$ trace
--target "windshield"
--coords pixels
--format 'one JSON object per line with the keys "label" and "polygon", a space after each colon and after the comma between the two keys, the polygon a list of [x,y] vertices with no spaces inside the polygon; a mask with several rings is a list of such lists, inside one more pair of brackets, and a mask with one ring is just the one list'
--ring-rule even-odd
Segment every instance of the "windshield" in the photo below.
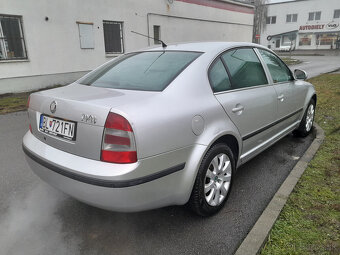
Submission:
{"label": "windshield", "polygon": [[109,88],[135,90],[152,91],[162,91],[174,79],[193,61],[202,53],[196,52],[172,51],[151,51],[149,52],[143,52],[127,54],[116,60],[111,62],[82,79],[78,81],[81,84]]}

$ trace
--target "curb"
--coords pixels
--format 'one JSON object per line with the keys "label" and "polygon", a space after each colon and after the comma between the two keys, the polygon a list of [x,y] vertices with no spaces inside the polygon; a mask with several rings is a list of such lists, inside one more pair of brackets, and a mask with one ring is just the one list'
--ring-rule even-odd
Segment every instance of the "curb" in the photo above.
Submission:
{"label": "curb", "polygon": [[316,153],[323,141],[325,137],[324,132],[321,127],[314,123],[314,127],[316,130],[316,136],[312,143],[297,163],[281,186],[267,206],[251,230],[236,251],[234,255],[253,255],[258,254],[263,246],[267,240],[269,234],[288,198],[297,183],[310,162]]}
{"label": "curb", "polygon": [[329,74],[336,73],[340,72],[340,68],[338,68],[332,71],[327,72],[326,74]]}

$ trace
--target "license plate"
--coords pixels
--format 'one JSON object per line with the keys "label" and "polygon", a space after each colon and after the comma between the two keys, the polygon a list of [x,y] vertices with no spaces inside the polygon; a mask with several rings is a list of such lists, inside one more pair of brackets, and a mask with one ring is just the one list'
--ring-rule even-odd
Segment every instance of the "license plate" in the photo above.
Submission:
{"label": "license plate", "polygon": [[42,114],[40,117],[39,130],[48,134],[63,138],[64,139],[75,141],[76,139],[76,123],[71,121],[66,120],[48,116]]}

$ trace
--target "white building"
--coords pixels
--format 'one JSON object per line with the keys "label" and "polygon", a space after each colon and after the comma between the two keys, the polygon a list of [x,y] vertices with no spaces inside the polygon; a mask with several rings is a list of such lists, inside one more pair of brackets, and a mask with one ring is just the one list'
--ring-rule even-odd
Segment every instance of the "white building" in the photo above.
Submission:
{"label": "white building", "polygon": [[298,1],[267,4],[267,16],[262,28],[260,36],[260,43],[274,50],[296,49],[305,50],[328,49],[335,49],[339,48],[340,40],[340,0],[302,0]]}
{"label": "white building", "polygon": [[57,84],[66,84],[72,82],[88,71],[122,53],[150,46],[158,42],[130,32],[137,32],[161,39],[167,43],[191,41],[211,41],[215,40],[232,41],[251,41],[254,10],[252,6],[227,0],[81,0],[0,0],[0,94],[11,92],[27,91]]}

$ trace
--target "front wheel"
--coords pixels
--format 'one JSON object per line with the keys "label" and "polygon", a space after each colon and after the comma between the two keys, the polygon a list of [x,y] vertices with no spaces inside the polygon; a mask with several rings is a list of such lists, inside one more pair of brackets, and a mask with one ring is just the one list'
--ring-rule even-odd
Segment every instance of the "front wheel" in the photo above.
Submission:
{"label": "front wheel", "polygon": [[189,202],[191,207],[194,212],[201,216],[209,216],[214,214],[220,210],[224,205],[229,195],[232,182],[232,177],[235,168],[235,164],[232,152],[228,146],[224,144],[217,144],[210,148],[203,159],[197,174],[195,182]]}
{"label": "front wheel", "polygon": [[306,110],[298,128],[294,132],[294,134],[301,137],[305,137],[311,132],[313,124],[315,112],[315,103],[314,99],[311,99]]}

